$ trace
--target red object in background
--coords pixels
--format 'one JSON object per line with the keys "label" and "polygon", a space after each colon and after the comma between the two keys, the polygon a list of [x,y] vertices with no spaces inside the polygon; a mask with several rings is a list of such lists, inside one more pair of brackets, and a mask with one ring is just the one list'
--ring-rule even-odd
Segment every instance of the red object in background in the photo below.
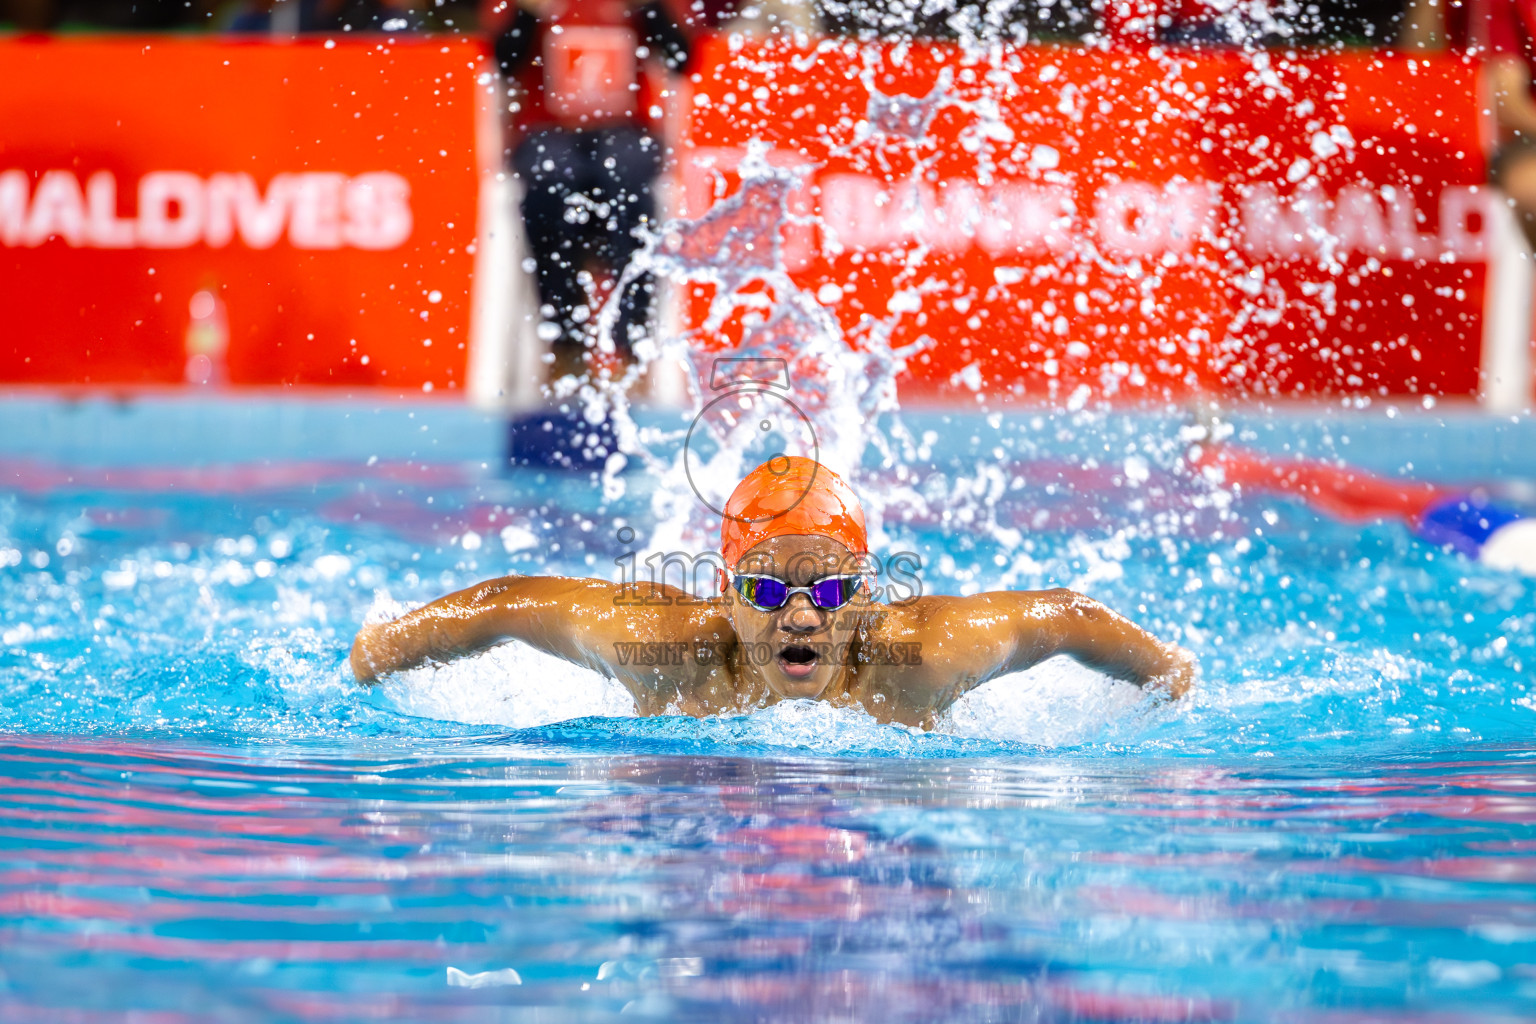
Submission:
{"label": "red object in background", "polygon": [[[627,124],[657,132],[664,130],[665,106],[672,94],[660,62],[664,56],[646,44],[646,10],[631,0],[552,0],[538,15],[513,3],[498,3],[481,9],[482,29],[488,36],[503,37],[512,30],[529,33],[522,57],[503,70],[515,81],[514,135],[517,142],[531,133],[554,127],[579,131]],[[681,25],[687,21],[676,12],[676,0],[661,0],[662,11]],[[512,56],[501,49],[502,60]]]}
{"label": "red object in background", "polygon": [[[737,166],[754,140],[769,144],[770,163],[806,169],[787,206],[802,219],[782,233],[785,261],[797,286],[822,295],[856,345],[872,320],[894,320],[893,345],[932,340],[902,380],[905,395],[1010,394],[1034,400],[1166,400],[1201,392],[1294,397],[1478,393],[1483,320],[1485,167],[1476,64],[1461,58],[1161,49],[1001,48],[980,56],[941,43],[870,46],[830,41],[802,50],[784,42],[716,41],[702,55],[679,157],[683,216],[697,219],[738,188]],[[703,324],[711,286],[699,286],[685,305],[690,325]]]}
{"label": "red object in background", "polygon": [[1414,525],[1431,507],[1462,492],[1426,482],[1380,476],[1346,465],[1301,458],[1277,458],[1239,447],[1219,443],[1195,449],[1188,458],[1192,466],[1212,473],[1225,485],[1273,493],[1297,495],[1313,507],[1347,523],[1394,517]]}
{"label": "red object in background", "polygon": [[465,40],[371,38],[306,39],[285,43],[152,38],[0,39],[0,307],[0,382],[127,385],[226,380],[235,385],[374,385],[394,389],[463,388],[467,363],[479,179],[476,142],[477,76],[482,70],[482,46]]}

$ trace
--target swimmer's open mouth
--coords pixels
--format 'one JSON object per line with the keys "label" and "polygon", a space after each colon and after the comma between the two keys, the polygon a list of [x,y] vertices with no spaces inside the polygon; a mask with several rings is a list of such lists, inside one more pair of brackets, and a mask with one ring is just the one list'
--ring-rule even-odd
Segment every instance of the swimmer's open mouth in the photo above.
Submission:
{"label": "swimmer's open mouth", "polygon": [[819,657],[815,650],[806,645],[787,645],[779,652],[778,659],[780,667],[787,675],[797,678],[807,677],[814,671]]}

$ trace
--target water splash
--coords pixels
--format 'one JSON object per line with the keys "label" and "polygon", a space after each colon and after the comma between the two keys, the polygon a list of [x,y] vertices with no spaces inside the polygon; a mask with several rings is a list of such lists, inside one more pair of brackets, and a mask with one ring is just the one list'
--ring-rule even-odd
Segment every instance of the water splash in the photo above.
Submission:
{"label": "water splash", "polygon": [[877,62],[871,53],[865,59],[861,78],[869,94],[865,120],[859,127],[855,138],[858,143],[872,139],[885,144],[904,144],[914,149],[932,149],[930,130],[941,109],[948,106],[969,107],[952,95],[953,69],[945,67],[933,87],[926,95],[888,94],[880,89],[877,80]]}
{"label": "water splash", "polygon": [[634,701],[621,684],[515,641],[496,647],[479,657],[442,666],[430,666],[396,674],[381,684],[368,698],[375,707],[409,717],[505,728],[521,729],[590,716],[629,717],[636,715]]}
{"label": "water splash", "polygon": [[[626,286],[646,276],[670,282],[688,302],[708,302],[693,328],[671,336],[662,332],[633,346],[637,362],[619,376],[603,372],[561,384],[556,393],[576,398],[589,422],[610,424],[619,448],[604,467],[603,489],[613,499],[625,493],[624,468],[638,461],[655,482],[651,552],[699,551],[713,546],[719,500],[699,500],[694,493],[723,496],[746,471],[779,451],[813,456],[843,475],[864,497],[874,544],[890,544],[887,521],[918,522],[936,515],[931,499],[940,493],[955,521],[1000,540],[1009,534],[997,518],[998,474],[986,459],[942,468],[924,464],[924,443],[904,425],[895,382],[910,362],[937,344],[927,333],[899,346],[892,341],[909,321],[921,322],[932,297],[952,288],[927,266],[949,232],[982,239],[1001,230],[984,212],[960,223],[932,225],[950,216],[930,185],[942,149],[934,144],[933,127],[946,110],[958,110],[970,122],[961,143],[977,157],[977,182],[992,178],[1001,152],[1016,142],[1000,114],[999,99],[1020,87],[1012,76],[1004,76],[974,95],[960,96],[953,67],[942,67],[923,96],[885,92],[881,86],[880,59],[865,50],[858,73],[868,95],[864,118],[846,140],[829,148],[830,156],[857,154],[895,176],[888,215],[906,226],[915,243],[904,253],[884,315],[869,312],[847,327],[821,298],[833,284],[802,288],[787,264],[786,239],[795,230],[820,227],[817,218],[798,212],[798,199],[815,167],[791,162],[763,142],[750,144],[734,172],[740,183],[731,191],[728,174],[717,167],[712,205],[697,217],[674,220],[647,238],[597,317],[596,346],[612,352]],[[685,366],[693,421],[685,432],[640,426],[629,398],[652,366]],[[727,408],[717,402],[715,364],[721,358],[780,361],[792,383],[786,392],[751,387],[734,392]],[[757,425],[792,421],[773,412],[787,402],[795,406],[812,440],[757,431]],[[981,404],[987,397],[975,363],[961,377]],[[1071,409],[1083,409],[1091,392],[1084,384],[1068,400]],[[1156,288],[1159,275],[1144,274],[1140,288]],[[1107,266],[1111,257],[1095,252],[1090,258]],[[694,438],[708,440],[702,455]]]}
{"label": "water splash", "polygon": [[[648,547],[657,551],[711,548],[719,518],[692,491],[700,486],[716,495],[727,493],[749,468],[780,450],[813,456],[848,479],[864,495],[872,534],[878,537],[888,490],[882,477],[865,467],[871,450],[878,466],[889,468],[897,462],[897,446],[916,447],[899,421],[895,380],[911,357],[931,343],[927,339],[895,349],[889,343],[898,310],[885,319],[868,318],[851,337],[813,291],[797,286],[784,262],[784,234],[802,220],[791,210],[791,196],[803,185],[805,168],[777,166],[764,145],[751,146],[737,169],[741,186],[695,219],[673,220],[652,236],[633,259],[598,318],[598,346],[612,350],[623,287],[649,273],[678,287],[712,290],[708,311],[698,327],[675,337],[661,336],[635,347],[637,363],[617,379],[593,375],[575,387],[590,422],[612,423],[625,461],[636,459],[658,478],[654,508],[657,524]],[[691,428],[707,440],[708,455],[690,469],[687,458],[699,450],[676,451],[677,436],[641,429],[631,410],[630,392],[651,366],[671,362],[686,366],[694,417]],[[706,416],[716,392],[717,362],[722,359],[783,364],[789,385],[778,393],[761,388],[736,389],[730,415]],[[757,425],[782,417],[774,406],[787,402],[802,416],[811,436],[809,446],[778,434],[764,438]],[[616,494],[620,463],[604,479]]]}

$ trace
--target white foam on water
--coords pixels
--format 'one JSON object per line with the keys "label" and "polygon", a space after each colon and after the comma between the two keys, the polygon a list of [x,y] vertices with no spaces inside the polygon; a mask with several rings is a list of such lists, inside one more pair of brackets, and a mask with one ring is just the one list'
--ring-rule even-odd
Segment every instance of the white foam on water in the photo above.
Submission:
{"label": "white foam on water", "polygon": [[[521,729],[590,717],[635,717],[634,701],[620,683],[513,641],[471,659],[394,674],[379,686],[378,698],[392,710],[414,717]],[[1144,703],[1141,690],[1059,657],[1035,669],[994,680],[961,698],[942,718],[934,732],[965,738],[1054,747],[1079,745],[1100,739],[1107,730],[1134,720]],[[882,724],[861,708],[838,708],[823,701],[791,700],[745,714],[708,717],[689,729],[688,738],[728,745],[769,746],[829,755],[857,753],[914,754],[927,732],[913,727]]]}
{"label": "white foam on water", "polygon": [[452,987],[476,988],[514,986],[523,984],[521,976],[515,969],[511,968],[473,973],[466,972],[453,966],[447,966],[445,974],[446,985]]}
{"label": "white foam on water", "polygon": [[1146,697],[1135,685],[1115,680],[1063,656],[1052,658],[1029,670],[999,677],[962,696],[939,721],[937,730],[955,735],[1004,742],[1052,746],[1074,746],[1098,740],[1109,728],[1137,719]]}
{"label": "white foam on water", "polygon": [[447,665],[425,667],[394,674],[380,684],[377,696],[392,710],[415,717],[521,729],[592,716],[612,717],[636,715],[634,701],[621,684],[518,642],[508,642],[473,658],[461,659]]}
{"label": "white foam on water", "polygon": [[374,625],[398,618],[411,610],[413,606],[393,599],[387,589],[380,589],[375,591],[373,600],[366,612],[363,621],[364,625]]}
{"label": "white foam on water", "polygon": [[[475,656],[392,674],[377,685],[376,698],[385,706],[399,713],[415,717],[464,723],[526,728],[591,716],[633,716],[636,712],[633,699],[620,683],[514,640]],[[412,608],[393,599],[386,590],[377,591],[364,621],[371,624],[395,619]]]}
{"label": "white foam on water", "polygon": [[729,745],[764,746],[797,750],[820,755],[863,753],[903,755],[918,753],[928,734],[923,730],[900,725],[883,725],[861,708],[840,708],[819,700],[800,699],[785,701],[746,715],[713,717],[700,720],[697,729],[690,729],[690,736]]}

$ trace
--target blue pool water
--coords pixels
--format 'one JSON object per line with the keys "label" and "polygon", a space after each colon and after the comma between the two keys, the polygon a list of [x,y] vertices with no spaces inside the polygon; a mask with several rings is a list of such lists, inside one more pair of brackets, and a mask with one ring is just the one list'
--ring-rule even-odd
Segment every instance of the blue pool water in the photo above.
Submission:
{"label": "blue pool water", "polygon": [[[361,620],[509,570],[613,576],[621,524],[647,534],[652,480],[637,471],[609,498],[585,478],[496,472],[479,426],[425,411],[407,425],[362,429],[326,458],[230,443],[167,442],[150,431],[120,450],[13,438],[0,464],[0,1013],[6,1021],[680,1020],[685,1021],[1367,1021],[1522,1020],[1536,1015],[1536,613],[1532,584],[1427,547],[1398,523],[1342,526],[1288,499],[1225,495],[1180,472],[1139,424],[1028,416],[951,419],[913,494],[953,496],[983,456],[1002,471],[981,520],[946,521],[941,500],[907,516],[887,508],[887,542],[919,553],[931,592],[1073,585],[1198,653],[1206,679],[1184,706],[1152,707],[1133,689],[1057,663],[977,690],[931,735],[799,702],[738,719],[635,719],[613,685],[515,647],[359,692],[345,669],[346,647]],[[1430,455],[1362,444],[1383,470]],[[1507,437],[1490,428],[1473,462]]]}

